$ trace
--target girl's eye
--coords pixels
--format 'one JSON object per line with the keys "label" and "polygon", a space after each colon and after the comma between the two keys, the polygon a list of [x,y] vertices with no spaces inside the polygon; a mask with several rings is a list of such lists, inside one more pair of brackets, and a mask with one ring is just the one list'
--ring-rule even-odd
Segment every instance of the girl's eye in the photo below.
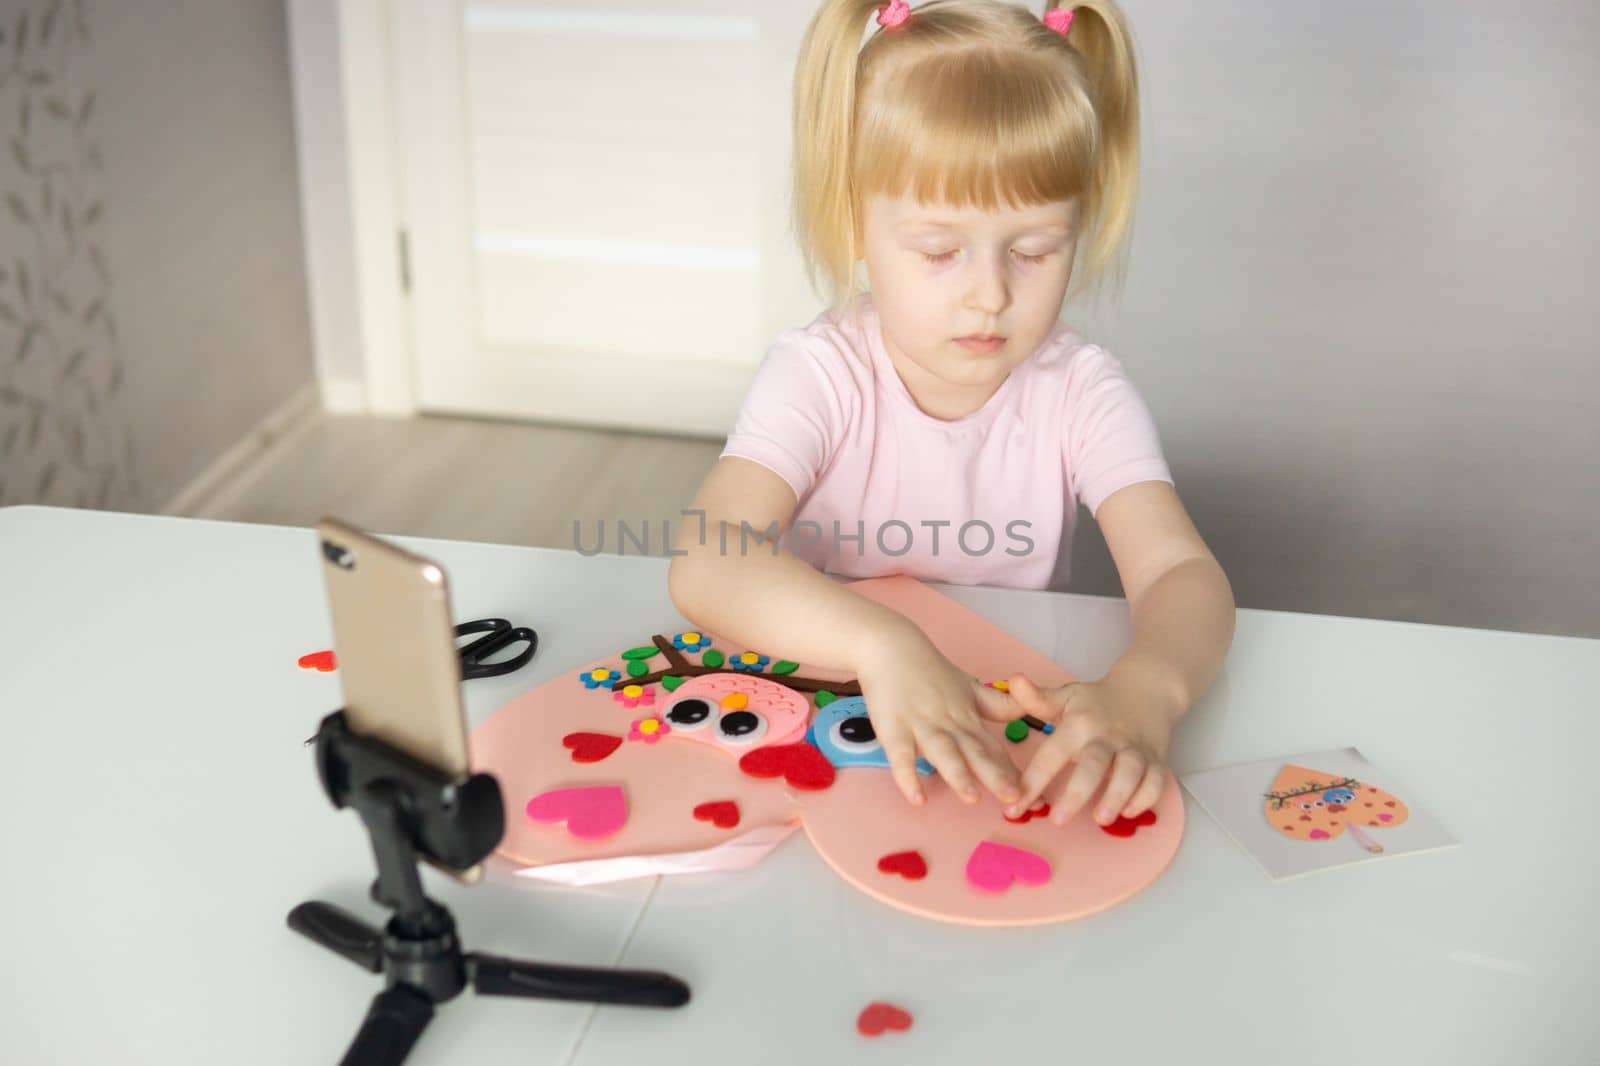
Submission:
{"label": "girl's eye", "polygon": [[[956,251],[952,250],[947,252],[938,254],[921,253],[924,259],[931,263],[940,264],[947,262],[955,256]],[[1027,255],[1019,252],[1015,254],[1023,261],[1030,264],[1041,263],[1049,258],[1049,253],[1038,255]]]}

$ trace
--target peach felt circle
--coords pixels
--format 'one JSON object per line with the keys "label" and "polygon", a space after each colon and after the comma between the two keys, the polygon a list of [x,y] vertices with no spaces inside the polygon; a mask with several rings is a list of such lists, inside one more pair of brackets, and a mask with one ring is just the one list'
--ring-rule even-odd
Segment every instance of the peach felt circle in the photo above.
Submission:
{"label": "peach felt circle", "polygon": [[[1108,835],[1091,817],[1092,806],[1060,828],[1046,818],[1008,824],[1001,804],[986,792],[977,804],[968,808],[940,778],[925,779],[926,803],[919,809],[907,803],[887,773],[877,768],[841,768],[832,788],[805,796],[803,827],[820,854],[841,876],[874,898],[923,917],[973,926],[1026,926],[1081,918],[1121,903],[1159,878],[1176,854],[1184,828],[1184,810],[1178,784],[1169,772],[1154,825],[1140,827],[1130,838]],[[1050,864],[1050,876],[1045,884],[1014,883],[1002,891],[981,891],[968,881],[967,868],[975,850],[985,842],[1032,853]],[[884,856],[913,849],[926,860],[927,874],[918,880],[884,874],[877,865]],[[1037,732],[1021,744],[1005,745],[1021,766],[1039,742]]]}

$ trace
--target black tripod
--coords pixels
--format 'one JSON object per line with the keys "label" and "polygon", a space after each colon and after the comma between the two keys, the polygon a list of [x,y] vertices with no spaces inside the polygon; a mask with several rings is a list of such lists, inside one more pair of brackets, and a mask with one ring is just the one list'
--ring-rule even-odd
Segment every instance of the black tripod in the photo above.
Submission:
{"label": "black tripod", "polygon": [[504,812],[498,783],[492,775],[480,773],[458,783],[377,739],[349,732],[341,710],[325,717],[317,734],[317,767],[323,786],[336,808],[355,807],[371,836],[379,873],[371,897],[395,912],[381,932],[340,908],[321,902],[302,903],[288,915],[289,927],[374,973],[386,973],[386,989],[376,997],[340,1066],[395,1066],[402,1063],[432,1017],[435,1005],[455,998],[469,983],[477,993],[661,1007],[678,1007],[689,1001],[689,986],[669,974],[547,965],[462,951],[449,910],[424,895],[416,862],[424,854],[454,869],[466,870],[487,856],[499,842],[504,830]]}

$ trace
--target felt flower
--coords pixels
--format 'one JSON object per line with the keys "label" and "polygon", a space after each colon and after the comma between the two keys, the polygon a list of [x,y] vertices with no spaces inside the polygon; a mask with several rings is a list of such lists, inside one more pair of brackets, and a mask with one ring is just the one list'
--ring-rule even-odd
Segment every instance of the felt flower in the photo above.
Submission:
{"label": "felt flower", "polygon": [[652,715],[645,718],[637,719],[630,723],[630,730],[626,738],[631,741],[641,741],[647,744],[653,744],[672,731],[670,725],[658,715]]}
{"label": "felt flower", "polygon": [[1009,692],[1009,685],[1007,681],[1003,680],[984,682],[985,687],[1004,692]]}
{"label": "felt flower", "polygon": [[621,673],[606,667],[599,667],[580,675],[580,679],[586,688],[591,690],[603,687],[609,687],[622,678]]}
{"label": "felt flower", "polygon": [[742,672],[759,673],[771,662],[768,656],[752,652],[746,652],[729,659],[727,664],[730,669]]}
{"label": "felt flower", "polygon": [[673,638],[673,643],[676,649],[691,652],[703,652],[712,646],[710,639],[704,634],[692,631],[676,634]]}
{"label": "felt flower", "polygon": [[655,699],[655,691],[653,687],[630,684],[614,692],[613,697],[615,701],[621,703],[626,709],[633,709],[641,705],[653,707]]}

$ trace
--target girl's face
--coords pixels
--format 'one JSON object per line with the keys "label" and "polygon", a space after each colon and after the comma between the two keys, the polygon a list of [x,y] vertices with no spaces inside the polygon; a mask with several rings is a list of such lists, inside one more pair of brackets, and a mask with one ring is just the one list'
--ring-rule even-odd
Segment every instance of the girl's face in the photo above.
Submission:
{"label": "girl's face", "polygon": [[[911,394],[927,414],[946,420],[962,417],[980,408],[1017,365],[1037,351],[1056,325],[1074,264],[1076,211],[1071,200],[1017,210],[923,208],[911,199],[875,196],[864,204],[863,243],[873,302],[880,315],[885,348]],[[996,351],[973,350],[956,342],[969,335],[996,335],[1006,339]]]}

